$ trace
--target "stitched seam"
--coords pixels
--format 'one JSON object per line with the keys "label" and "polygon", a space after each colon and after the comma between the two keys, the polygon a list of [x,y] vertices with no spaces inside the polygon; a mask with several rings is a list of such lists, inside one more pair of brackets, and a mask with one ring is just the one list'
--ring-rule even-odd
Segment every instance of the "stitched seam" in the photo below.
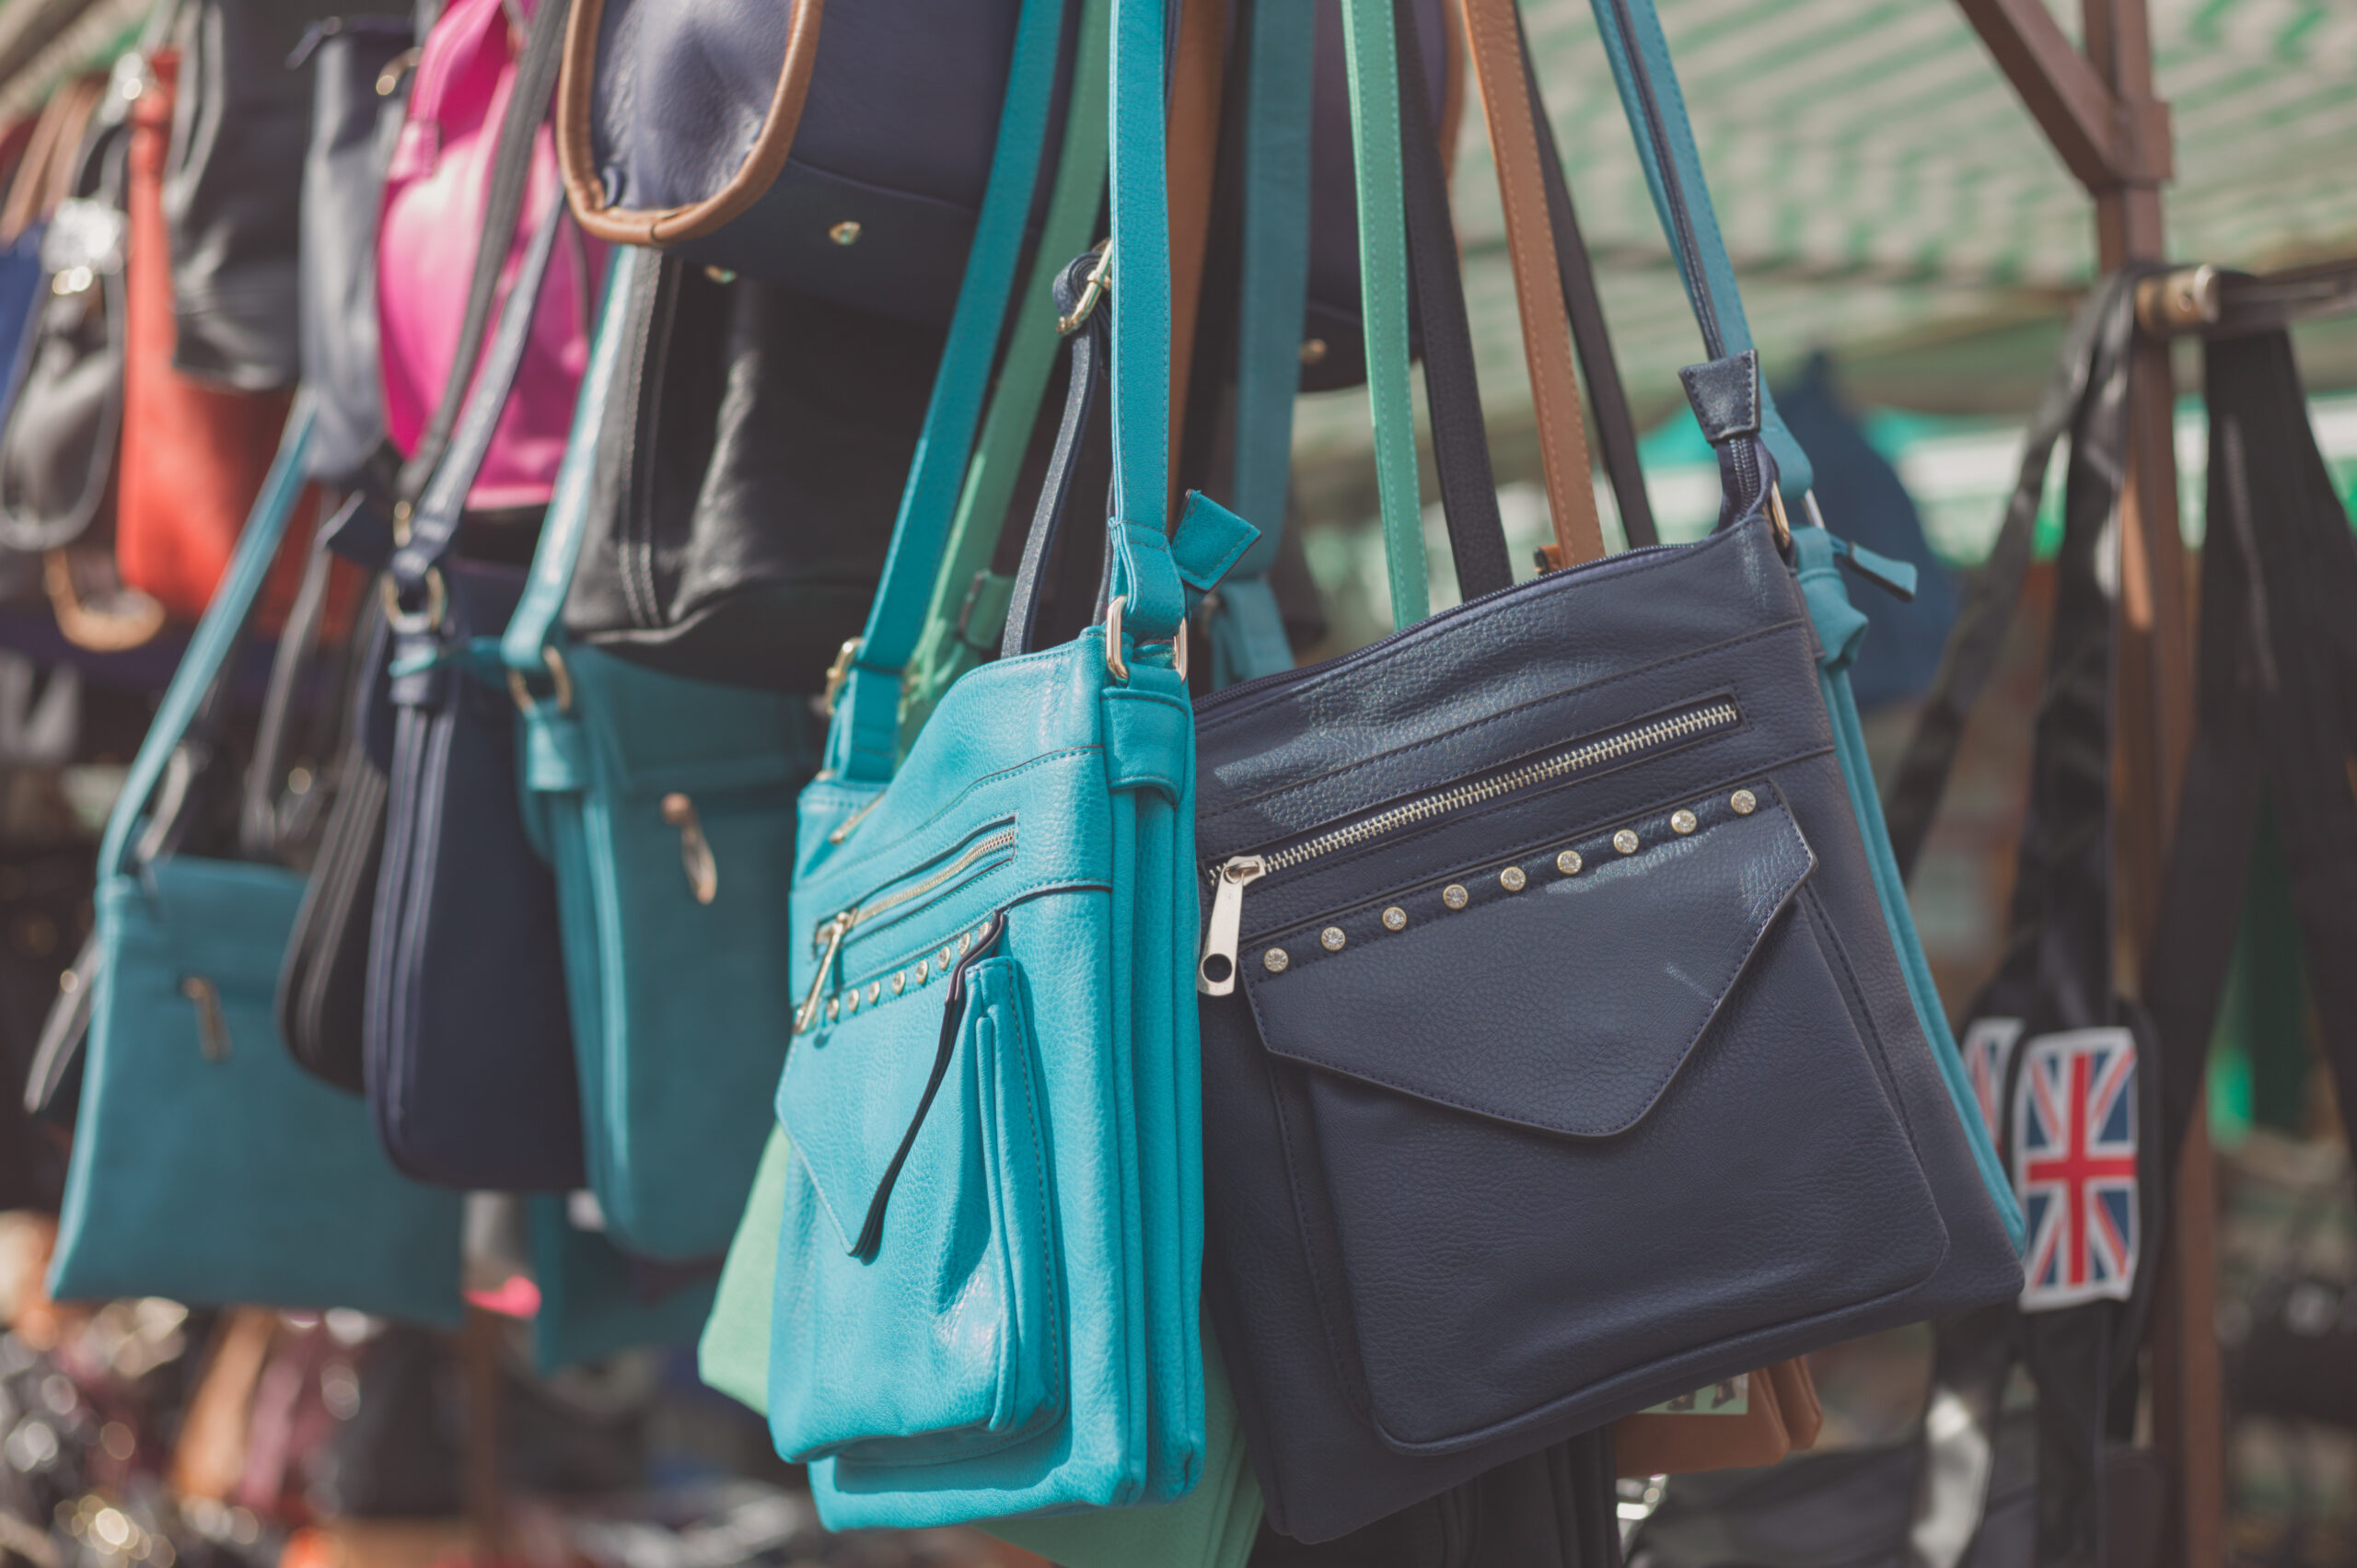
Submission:
{"label": "stitched seam", "polygon": [[[952,814],[967,798],[984,786],[1062,759],[1103,750],[1102,745],[1088,745],[1050,752],[1012,768],[974,779],[924,820],[911,827],[900,837],[877,849],[866,850],[858,857],[858,865],[883,861]],[[830,866],[810,878],[822,885],[839,867]],[[849,799],[859,799],[855,793],[845,791]],[[853,863],[850,856],[844,857],[844,867]]]}
{"label": "stitched seam", "polygon": [[[1485,728],[1538,713],[1556,705],[1584,702],[1630,680],[1666,674],[1691,662],[1733,651],[1747,644],[1782,635],[1806,625],[1797,615],[1771,627],[1748,633],[1695,651],[1604,678],[1594,682],[1521,703],[1439,734],[1269,790],[1198,819],[1199,841],[1207,828],[1228,818],[1308,788],[1345,778],[1369,769],[1413,758],[1425,750],[1480,734]],[[1589,734],[1603,734],[1620,726],[1606,725]]]}
{"label": "stitched seam", "polygon": [[[1036,1047],[1016,977],[1014,962],[1008,959],[1006,1010],[1014,1019],[1015,1036],[1023,1068],[1020,1074],[1027,1112],[1026,1125],[1038,1179],[1039,1220],[1043,1232],[1045,1259],[1041,1272],[1047,1299],[1045,1325],[1050,1360],[1050,1394],[1054,1411],[1061,1411],[1065,1403],[1059,1271],[1052,1225],[1053,1205],[1035,1081],[1037,1072]],[[1027,1433],[1048,1410],[1041,1411],[1031,1423],[1018,1423]]]}
{"label": "stitched seam", "polygon": [[[1866,1003],[1846,948],[1824,907],[1812,889],[1807,907],[1811,915],[1810,925],[1847,1005],[1852,1011],[1852,1027],[1868,1051],[1882,1087],[1921,1169],[1922,1155],[1914,1127],[1888,1062],[1888,1051],[1883,1032]],[[1882,913],[1877,895],[1875,913]],[[1930,1185],[1928,1173],[1923,1173],[1926,1188]],[[1910,1020],[1913,1019],[1910,995]]]}
{"label": "stitched seam", "polygon": [[[1324,1066],[1350,1077],[1398,1090],[1422,1101],[1453,1107],[1491,1120],[1576,1137],[1605,1138],[1627,1131],[1648,1114],[1719,1015],[1729,992],[1758,949],[1766,932],[1787,907],[1814,867],[1814,859],[1789,883],[1776,905],[1758,921],[1724,978],[1714,987],[1715,1001],[1695,1032],[1672,1057],[1646,1094],[1643,1103],[1625,1121],[1601,1130],[1590,1131],[1505,1115],[1495,1109],[1310,1051],[1278,1049],[1264,1043],[1271,1032],[1260,1016],[1258,995],[1254,995],[1255,1016],[1262,1025],[1264,1048],[1285,1059]],[[1776,810],[1805,849],[1805,840],[1780,799]]]}

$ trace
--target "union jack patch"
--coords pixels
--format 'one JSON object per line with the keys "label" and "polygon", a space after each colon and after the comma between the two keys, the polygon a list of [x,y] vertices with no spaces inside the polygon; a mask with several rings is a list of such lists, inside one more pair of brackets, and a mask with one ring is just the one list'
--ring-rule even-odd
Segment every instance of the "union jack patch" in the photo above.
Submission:
{"label": "union jack patch", "polygon": [[2137,1051],[2132,1035],[2124,1028],[2096,1028],[2034,1037],[2022,1043],[2021,1069],[2014,1098],[2014,1174],[2030,1237],[2021,1305],[2025,1310],[2047,1310],[2102,1298],[2125,1299],[2131,1292],[2141,1236],[2138,1189]]}
{"label": "union jack patch", "polygon": [[2000,1108],[2011,1054],[2024,1029],[2024,1021],[2016,1017],[1989,1016],[1972,1020],[1959,1047],[1968,1082],[1991,1139],[2002,1141]]}

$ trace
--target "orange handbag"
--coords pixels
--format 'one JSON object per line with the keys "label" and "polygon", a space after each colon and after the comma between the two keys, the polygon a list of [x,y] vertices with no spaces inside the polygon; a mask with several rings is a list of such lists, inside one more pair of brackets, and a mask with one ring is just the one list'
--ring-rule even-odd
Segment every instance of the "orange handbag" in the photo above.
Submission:
{"label": "orange handbag", "polygon": [[1761,1466],[1777,1462],[1789,1452],[1813,1447],[1822,1424],[1822,1412],[1805,1360],[1795,1357],[1745,1377],[1744,1406],[1739,1412],[1717,1408],[1732,1401],[1735,1391],[1723,1386],[1678,1401],[1684,1409],[1650,1411],[1625,1417],[1613,1424],[1616,1473],[1624,1478]]}
{"label": "orange handbag", "polygon": [[[293,399],[291,392],[240,392],[182,374],[172,365],[177,331],[163,185],[173,118],[179,52],[166,48],[149,58],[150,81],[132,107],[129,157],[122,439],[117,494],[115,555],[123,584],[152,596],[175,618],[194,619],[206,608],[272,461]],[[264,631],[278,628],[299,587],[316,509],[316,493],[306,490],[268,582],[259,614]]]}

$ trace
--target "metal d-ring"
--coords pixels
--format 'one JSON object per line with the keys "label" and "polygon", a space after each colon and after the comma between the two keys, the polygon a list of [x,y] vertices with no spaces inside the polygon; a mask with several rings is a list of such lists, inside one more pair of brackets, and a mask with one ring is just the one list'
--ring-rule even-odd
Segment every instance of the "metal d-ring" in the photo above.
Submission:
{"label": "metal d-ring", "polygon": [[432,633],[441,626],[447,605],[447,585],[437,567],[429,567],[425,575],[426,604],[422,611],[410,611],[402,605],[399,587],[389,575],[380,580],[387,624],[398,634],[412,635]]}
{"label": "metal d-ring", "polygon": [[[574,688],[567,668],[558,648],[552,645],[543,646],[541,650],[543,663],[551,678],[558,714],[568,714],[573,704]],[[535,700],[522,673],[510,666],[506,673],[509,692],[519,710],[529,713]]]}
{"label": "metal d-ring", "polygon": [[[1129,666],[1121,651],[1123,640],[1123,621],[1127,595],[1116,595],[1108,606],[1105,623],[1107,668],[1116,680],[1126,685],[1130,677]],[[1183,619],[1172,641],[1174,671],[1182,681],[1186,679],[1189,668],[1190,645],[1187,623]]]}

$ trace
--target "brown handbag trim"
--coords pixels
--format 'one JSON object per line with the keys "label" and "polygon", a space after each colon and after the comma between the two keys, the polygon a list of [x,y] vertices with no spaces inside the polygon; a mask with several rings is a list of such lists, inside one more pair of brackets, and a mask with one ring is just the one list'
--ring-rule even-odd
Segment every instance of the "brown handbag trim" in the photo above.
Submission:
{"label": "brown handbag trim", "polygon": [[1816,1390],[1810,1367],[1804,1356],[1779,1363],[1767,1369],[1767,1376],[1772,1384],[1782,1417],[1794,1450],[1805,1450],[1813,1448],[1820,1434],[1824,1421],[1823,1409]]}
{"label": "brown handbag trim", "polygon": [[1739,1415],[1639,1412],[1613,1423],[1615,1469],[1620,1478],[1638,1479],[1655,1474],[1692,1473],[1714,1469],[1754,1467],[1777,1462],[1794,1447],[1769,1369],[1748,1375],[1747,1410]]}
{"label": "brown handbag trim", "polygon": [[1604,552],[1570,329],[1549,214],[1534,114],[1543,111],[1529,89],[1514,0],[1466,0],[1465,26],[1493,150],[1527,355],[1550,507],[1562,565],[1600,559]]}
{"label": "brown handbag trim", "polygon": [[576,223],[591,237],[610,242],[659,248],[711,235],[748,209],[772,188],[787,162],[807,99],[815,61],[824,0],[796,0],[775,93],[749,155],[720,191],[696,203],[659,210],[610,207],[594,168],[590,120],[603,0],[576,0],[569,17],[557,90],[555,140],[562,178]]}
{"label": "brown handbag trim", "polygon": [[0,205],[0,245],[12,244],[35,219],[48,216],[71,190],[87,126],[105,91],[104,77],[86,76],[72,80],[58,89],[43,107],[8,186],[5,205]]}

